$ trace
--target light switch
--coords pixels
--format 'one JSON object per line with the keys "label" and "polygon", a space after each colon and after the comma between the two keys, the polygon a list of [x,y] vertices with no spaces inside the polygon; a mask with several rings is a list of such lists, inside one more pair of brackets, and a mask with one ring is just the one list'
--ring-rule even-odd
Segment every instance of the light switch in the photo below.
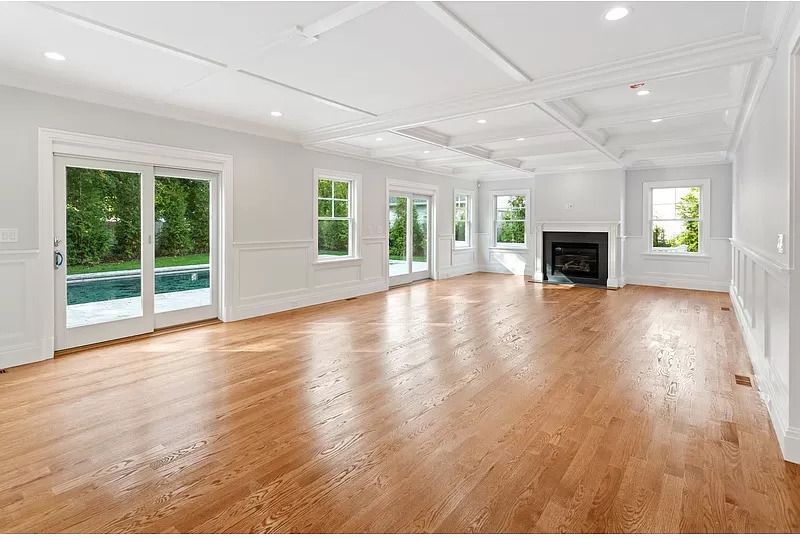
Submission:
{"label": "light switch", "polygon": [[0,231],[0,243],[14,243],[18,242],[18,229],[14,228],[2,228]]}
{"label": "light switch", "polygon": [[783,254],[784,252],[784,235],[785,234],[781,233],[776,236],[778,236],[777,241],[777,250],[779,254]]}

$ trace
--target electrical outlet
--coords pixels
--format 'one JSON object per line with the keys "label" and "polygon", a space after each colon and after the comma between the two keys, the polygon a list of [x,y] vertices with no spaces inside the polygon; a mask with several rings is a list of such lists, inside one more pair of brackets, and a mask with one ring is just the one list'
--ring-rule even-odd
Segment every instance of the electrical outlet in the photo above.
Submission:
{"label": "electrical outlet", "polygon": [[566,202],[565,208],[566,210],[570,210],[574,208],[574,203],[570,202],[568,202],[567,204]]}
{"label": "electrical outlet", "polygon": [[18,229],[14,228],[2,228],[0,231],[0,243],[14,243],[18,242]]}
{"label": "electrical outlet", "polygon": [[778,234],[777,243],[776,247],[779,254],[783,254],[784,252],[784,234],[780,233],[782,234]]}

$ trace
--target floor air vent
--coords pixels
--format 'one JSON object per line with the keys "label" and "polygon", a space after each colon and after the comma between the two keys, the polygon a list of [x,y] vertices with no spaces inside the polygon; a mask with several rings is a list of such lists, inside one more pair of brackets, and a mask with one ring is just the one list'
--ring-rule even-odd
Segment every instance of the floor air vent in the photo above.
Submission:
{"label": "floor air vent", "polygon": [[752,383],[750,377],[744,375],[740,375],[736,374],[735,377],[736,384],[749,387],[752,387]]}
{"label": "floor air vent", "polygon": [[730,311],[730,307],[721,307],[721,310],[724,311]]}

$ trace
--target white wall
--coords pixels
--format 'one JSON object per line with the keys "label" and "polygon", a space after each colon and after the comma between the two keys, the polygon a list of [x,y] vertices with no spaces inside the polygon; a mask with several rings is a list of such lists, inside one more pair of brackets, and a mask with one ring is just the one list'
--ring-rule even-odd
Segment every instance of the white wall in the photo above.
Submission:
{"label": "white wall", "polygon": [[[786,459],[800,463],[800,315],[800,277],[794,263],[799,248],[797,223],[791,218],[800,206],[800,201],[790,199],[792,180],[790,172],[790,71],[791,51],[798,39],[798,25],[800,14],[795,9],[782,39],[769,76],[736,152],[734,166],[733,213],[733,276],[730,291],[731,298],[742,329],[759,387],[768,405],[772,422]],[[786,234],[785,253],[778,253],[777,234]]]}
{"label": "white wall", "polygon": [[[0,86],[0,146],[4,164],[0,190],[0,228],[19,228],[19,243],[0,243],[0,368],[40,359],[46,338],[37,327],[44,309],[52,309],[52,298],[39,298],[34,269],[40,254],[50,250],[50,246],[38,246],[37,129],[43,127],[233,155],[234,160],[233,215],[234,298],[228,308],[228,317],[235,319],[386,289],[386,178],[438,185],[437,224],[439,236],[438,269],[443,276],[472,271],[469,254],[459,254],[460,268],[450,269],[453,257],[448,256],[452,238],[453,192],[455,188],[476,190],[476,183],[366,161],[308,151],[300,145]],[[363,177],[362,216],[363,262],[332,266],[312,265],[312,196],[314,167],[360,173]]]}
{"label": "white wall", "polygon": [[[718,165],[664,168],[626,171],[625,275],[626,283],[707,290],[727,291],[731,274],[731,257],[730,253],[732,188],[731,167],[728,163]],[[698,258],[647,253],[649,238],[644,221],[645,205],[643,198],[643,184],[647,182],[710,179],[709,207],[706,226],[710,228],[708,241],[704,249],[706,256]]]}

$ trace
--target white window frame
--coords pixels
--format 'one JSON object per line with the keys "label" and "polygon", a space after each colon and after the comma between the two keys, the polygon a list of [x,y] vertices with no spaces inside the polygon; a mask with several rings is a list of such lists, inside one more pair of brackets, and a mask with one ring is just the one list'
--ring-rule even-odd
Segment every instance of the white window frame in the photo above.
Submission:
{"label": "white window frame", "polygon": [[[491,191],[492,201],[492,240],[491,244],[494,248],[507,249],[527,249],[530,237],[529,230],[531,198],[529,189],[513,189],[511,190]],[[525,202],[524,239],[524,243],[505,243],[497,241],[497,227],[498,223],[497,216],[498,211],[497,202],[499,196],[520,196],[524,198]]]}
{"label": "white window frame", "polygon": [[[643,231],[647,248],[645,254],[654,256],[675,257],[705,257],[710,235],[710,202],[711,190],[710,179],[695,179],[647,182],[643,183]],[[700,187],[700,216],[698,220],[700,232],[698,252],[672,252],[652,247],[653,208],[653,189],[668,188],[689,188],[691,187]]]}
{"label": "white window frame", "polygon": [[[472,249],[472,237],[474,197],[474,192],[467,190],[457,190],[454,191],[453,208],[453,248],[456,250]],[[456,241],[456,219],[455,219],[457,200],[460,197],[466,197],[467,201],[466,207],[465,224],[465,240],[461,242]]]}
{"label": "white window frame", "polygon": [[[312,194],[313,198],[312,214],[313,218],[313,247],[314,259],[316,263],[329,263],[341,261],[352,261],[360,259],[360,224],[361,174],[325,169],[314,169]],[[318,226],[319,222],[318,207],[318,185],[320,179],[325,179],[348,183],[348,197],[349,207],[348,218],[349,224],[348,255],[344,256],[328,255],[319,255],[319,247]]]}

